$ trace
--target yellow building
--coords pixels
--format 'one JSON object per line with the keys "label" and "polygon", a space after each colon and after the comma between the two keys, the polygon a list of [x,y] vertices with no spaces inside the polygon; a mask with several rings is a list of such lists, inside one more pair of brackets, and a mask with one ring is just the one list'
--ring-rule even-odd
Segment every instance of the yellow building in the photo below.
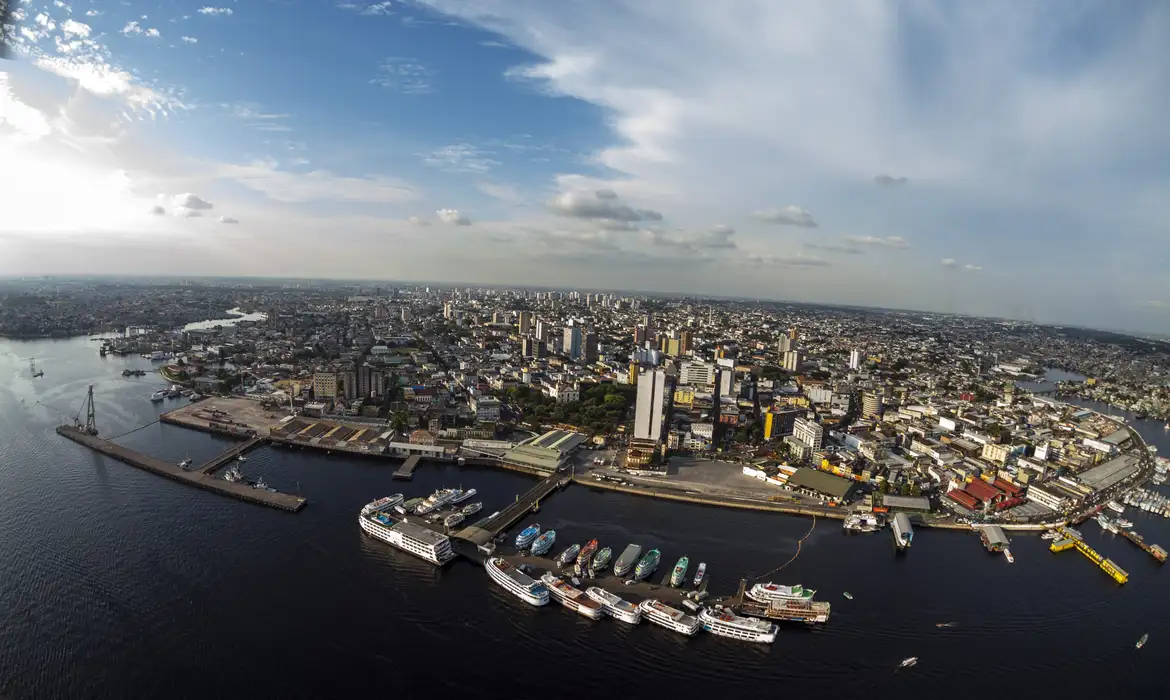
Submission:
{"label": "yellow building", "polygon": [[692,387],[678,387],[674,393],[674,401],[675,405],[690,407],[694,405],[695,393]]}

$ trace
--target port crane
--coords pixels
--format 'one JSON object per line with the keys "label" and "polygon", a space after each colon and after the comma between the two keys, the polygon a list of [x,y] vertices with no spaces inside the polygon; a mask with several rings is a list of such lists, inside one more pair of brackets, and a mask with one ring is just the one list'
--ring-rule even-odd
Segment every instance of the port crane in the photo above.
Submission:
{"label": "port crane", "polygon": [[[94,402],[93,399],[93,385],[89,385],[87,395],[74,420],[75,427],[80,430],[89,435],[94,436],[98,435],[98,431],[96,427]],[[86,419],[84,425],[80,421],[82,411],[86,411]]]}
{"label": "port crane", "polygon": [[27,359],[29,359],[31,376],[34,378],[38,378],[43,376],[44,374],[43,370],[38,370],[35,363],[35,357],[31,357]]}

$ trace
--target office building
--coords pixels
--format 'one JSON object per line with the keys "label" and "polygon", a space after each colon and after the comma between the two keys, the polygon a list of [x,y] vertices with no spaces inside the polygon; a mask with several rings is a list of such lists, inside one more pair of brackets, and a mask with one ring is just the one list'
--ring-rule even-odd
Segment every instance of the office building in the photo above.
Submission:
{"label": "office building", "polygon": [[861,418],[875,420],[880,418],[882,410],[882,396],[880,392],[874,392],[868,391],[862,393]]}
{"label": "office building", "polygon": [[786,371],[795,372],[799,371],[802,360],[801,353],[797,350],[790,350],[782,354],[782,366]]}
{"label": "office building", "polygon": [[402,322],[409,322],[413,319],[411,311],[408,307],[402,307],[401,312],[401,318]]}
{"label": "office building", "polygon": [[635,416],[634,437],[641,440],[660,441],[662,432],[663,414],[663,402],[666,380],[666,373],[662,370],[652,370],[643,372],[639,376],[637,386],[638,390]]}
{"label": "office building", "polygon": [[807,445],[814,450],[819,449],[823,444],[824,427],[819,424],[804,417],[799,417],[795,419],[793,426],[793,437]]}
{"label": "office building", "polygon": [[518,331],[520,335],[525,336],[530,333],[532,324],[532,313],[529,311],[520,311],[518,318]]}
{"label": "office building", "polygon": [[583,359],[588,364],[596,363],[599,357],[598,342],[598,338],[595,332],[589,331],[584,334],[583,339],[584,348],[583,349]]}
{"label": "office building", "polygon": [[542,320],[537,320],[536,325],[536,339],[542,343],[547,343],[550,339],[548,324]]}
{"label": "office building", "polygon": [[562,352],[572,360],[577,361],[582,358],[582,330],[580,326],[575,325],[570,322],[570,325],[565,328],[563,335]]}
{"label": "office building", "polygon": [[521,340],[521,353],[523,357],[535,357],[535,349],[538,344],[536,340],[530,336],[524,336]]}
{"label": "office building", "polygon": [[692,386],[713,386],[715,382],[715,369],[713,365],[701,362],[686,362],[681,365],[679,376],[679,383]]}
{"label": "office building", "polygon": [[315,400],[329,399],[335,399],[337,395],[338,376],[336,372],[331,371],[316,371],[313,376],[312,386]]}

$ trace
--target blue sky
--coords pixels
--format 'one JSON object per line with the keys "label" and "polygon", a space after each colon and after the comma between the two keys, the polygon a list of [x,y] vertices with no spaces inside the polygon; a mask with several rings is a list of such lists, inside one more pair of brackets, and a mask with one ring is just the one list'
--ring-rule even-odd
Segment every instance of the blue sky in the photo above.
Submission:
{"label": "blue sky", "polygon": [[[1170,236],[1170,131],[1163,126],[1170,98],[1170,6],[1156,0],[951,3],[915,0],[815,3],[778,0],[483,0],[120,2],[19,2],[14,57],[0,68],[0,201],[0,274],[139,272],[418,279],[694,292],[930,309],[1163,332],[1170,315],[1170,281],[1165,273]],[[45,243],[60,244],[58,255],[44,256]]]}

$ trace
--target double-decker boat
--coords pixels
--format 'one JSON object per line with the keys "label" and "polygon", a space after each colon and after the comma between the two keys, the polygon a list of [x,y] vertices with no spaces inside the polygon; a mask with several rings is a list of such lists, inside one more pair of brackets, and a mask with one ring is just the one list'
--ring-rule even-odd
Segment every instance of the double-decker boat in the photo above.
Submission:
{"label": "double-decker boat", "polygon": [[537,606],[545,606],[549,601],[549,591],[542,583],[536,581],[504,559],[497,557],[493,557],[487,560],[485,567],[491,579],[506,590],[530,605]]}
{"label": "double-decker boat", "polygon": [[687,570],[689,567],[689,558],[684,555],[677,562],[672,572],[669,584],[673,587],[681,586],[685,580]]}
{"label": "double-decker boat", "polygon": [[540,580],[547,588],[550,594],[557,599],[566,607],[590,619],[600,619],[603,613],[603,608],[600,602],[589,596],[584,592],[550,573],[545,573]]}
{"label": "double-decker boat", "polygon": [[533,524],[522,530],[517,536],[515,542],[515,546],[519,549],[525,549],[538,537],[541,531],[539,524]]}
{"label": "double-decker boat", "polygon": [[531,546],[531,554],[535,556],[541,556],[550,551],[555,542],[556,536],[556,531],[550,529],[537,537],[533,542]]}
{"label": "double-decker boat", "polygon": [[661,553],[656,549],[652,549],[639,561],[634,574],[634,579],[638,581],[644,580],[654,573],[660,563]]}
{"label": "double-decker boat", "polygon": [[642,618],[642,613],[637,606],[599,587],[594,586],[587,589],[586,594],[591,598],[601,604],[602,609],[605,613],[618,620],[632,624],[639,624]]}
{"label": "double-decker boat", "polygon": [[747,596],[759,602],[768,603],[775,601],[793,600],[804,601],[811,600],[817,591],[810,589],[806,589],[800,585],[788,586],[771,583],[756,584],[747,592]]}
{"label": "double-decker boat", "polygon": [[699,619],[667,605],[656,599],[648,599],[641,602],[638,607],[644,618],[655,624],[688,636],[693,636],[701,629],[702,625]]}
{"label": "double-decker boat", "polygon": [[716,607],[709,607],[702,610],[699,614],[699,619],[704,629],[715,634],[726,637],[748,641],[770,644],[774,642],[777,629],[777,625],[766,621],[749,617],[738,616],[728,608]]}

